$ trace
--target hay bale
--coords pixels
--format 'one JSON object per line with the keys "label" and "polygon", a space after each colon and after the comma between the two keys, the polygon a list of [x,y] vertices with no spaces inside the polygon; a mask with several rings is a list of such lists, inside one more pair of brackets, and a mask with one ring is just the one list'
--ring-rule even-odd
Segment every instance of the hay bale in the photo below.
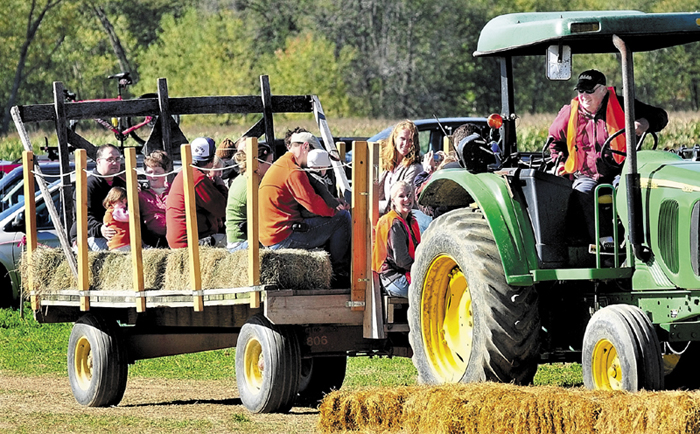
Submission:
{"label": "hay bale", "polygon": [[[34,253],[32,260],[33,266],[31,270],[35,286],[33,289],[38,292],[45,292],[54,289],[60,289],[73,288],[77,287],[77,282],[73,277],[62,250],[43,246],[39,246]],[[26,253],[24,251],[19,264],[19,268],[21,275],[21,279],[24,292],[28,294],[30,289],[25,287],[25,283],[28,282],[28,273],[30,272],[29,263]]]}
{"label": "hay bale", "polygon": [[[260,250],[261,283],[288,289],[312,289],[329,288],[332,274],[328,252],[320,251],[309,251],[293,249]],[[142,252],[144,269],[144,284],[146,290],[157,290],[161,289],[180,290],[190,289],[189,272],[189,255],[187,249],[147,249]],[[231,253],[224,249],[201,247],[200,252],[200,269],[203,289],[248,287],[247,259],[248,252],[244,250]],[[89,252],[89,285],[94,290],[133,290],[132,278],[131,253],[114,251]],[[61,249],[40,247],[34,254],[32,271],[35,282],[35,289],[38,293],[56,290],[77,288],[77,281],[73,277]],[[20,266],[23,282],[27,282],[28,264],[23,257]]]}
{"label": "hay bale", "polygon": [[303,289],[330,288],[332,273],[329,254],[322,250],[315,250],[311,251],[295,249],[281,249],[279,250],[261,250],[260,260],[261,266],[260,278],[262,283],[276,285],[280,288],[293,289]]}
{"label": "hay bale", "polygon": [[414,386],[395,388],[368,388],[352,392],[342,390],[332,392],[325,397],[319,408],[320,413],[318,429],[323,432],[347,431],[388,432],[396,432],[401,429],[404,404],[411,395],[416,393],[421,388]]}
{"label": "hay bale", "polygon": [[642,391],[637,393],[627,393],[621,392],[603,403],[600,415],[596,424],[597,433],[603,434],[622,433],[648,434],[657,433],[700,433],[700,394],[696,392],[675,391],[655,392]]}
{"label": "hay bale", "polygon": [[655,433],[700,433],[700,394],[679,391],[634,393],[605,391],[591,391],[580,388],[571,389],[552,386],[526,387],[494,383],[473,383],[453,385],[362,389],[355,392],[342,391],[330,393],[321,403],[318,429],[322,432],[347,431],[373,431],[420,433],[474,433],[600,434]]}

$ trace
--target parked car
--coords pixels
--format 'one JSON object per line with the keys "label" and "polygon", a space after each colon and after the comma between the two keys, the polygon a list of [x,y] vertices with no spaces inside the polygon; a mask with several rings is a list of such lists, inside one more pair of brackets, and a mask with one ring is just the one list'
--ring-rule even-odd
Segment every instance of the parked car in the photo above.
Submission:
{"label": "parked car", "polygon": [[[456,128],[466,123],[472,123],[477,125],[484,129],[488,128],[487,123],[487,119],[482,117],[451,117],[445,118],[418,119],[413,121],[419,132],[418,138],[422,154],[426,153],[430,150],[437,151],[443,149],[443,141],[446,133],[450,136]],[[395,125],[392,125],[366,140],[369,142],[378,142],[387,139],[390,135]],[[350,149],[346,154],[346,162],[352,162],[352,152]]]}
{"label": "parked car", "polygon": [[[15,203],[0,213],[0,307],[19,307],[20,285],[20,273],[18,269],[25,243],[25,219],[24,200]],[[53,247],[59,246],[59,240],[53,225],[53,221],[48,211],[42,195],[37,191],[36,202],[37,228],[37,244]],[[59,191],[59,181],[55,181],[49,186],[56,209],[62,209]]]}
{"label": "parked car", "polygon": [[[23,166],[17,166],[0,179],[0,211],[3,211],[19,203],[23,202],[24,195]],[[46,163],[40,163],[39,166],[47,183],[51,183],[59,179],[60,167],[59,163],[55,162],[48,162]],[[92,170],[96,165],[92,160],[88,160],[88,170]],[[38,183],[35,183],[35,191],[39,191]],[[74,169],[74,165],[71,161],[70,167],[72,171]]]}

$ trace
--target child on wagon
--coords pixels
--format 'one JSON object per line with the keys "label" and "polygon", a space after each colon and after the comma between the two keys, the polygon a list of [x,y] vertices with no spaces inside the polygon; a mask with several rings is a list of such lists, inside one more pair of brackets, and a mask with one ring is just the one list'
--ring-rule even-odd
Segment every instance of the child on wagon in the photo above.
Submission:
{"label": "child on wagon", "polygon": [[106,209],[103,221],[104,225],[115,230],[115,234],[107,243],[110,250],[130,251],[130,242],[129,215],[127,201],[127,193],[125,189],[121,187],[113,187],[108,193],[103,202],[103,205]]}

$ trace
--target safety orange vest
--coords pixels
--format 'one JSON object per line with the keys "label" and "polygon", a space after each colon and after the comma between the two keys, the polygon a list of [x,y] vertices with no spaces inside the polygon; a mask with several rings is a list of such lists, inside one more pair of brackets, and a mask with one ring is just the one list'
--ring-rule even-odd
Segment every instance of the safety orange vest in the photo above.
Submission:
{"label": "safety orange vest", "polygon": [[[565,163],[563,174],[573,174],[581,169],[585,158],[584,153],[579,145],[582,139],[577,133],[578,129],[578,111],[579,105],[578,96],[571,101],[571,112],[567,129],[567,139],[568,157]],[[613,134],[619,130],[625,128],[625,115],[620,105],[613,87],[608,87],[608,99],[606,111],[606,127],[609,135]],[[626,152],[626,141],[625,134],[621,134],[614,139],[611,144],[611,148],[618,151]],[[625,157],[617,154],[613,154],[615,160],[618,164],[622,162]]]}
{"label": "safety orange vest", "polygon": [[[387,253],[388,233],[395,219],[399,219],[403,224],[408,234],[408,242],[409,254],[411,258],[415,258],[415,249],[420,240],[420,233],[416,218],[412,219],[410,228],[406,221],[397,213],[392,209],[385,215],[379,219],[376,229],[375,241],[372,253],[372,270],[379,273],[383,264],[387,257]],[[411,283],[410,272],[406,272],[406,277],[409,283]]]}

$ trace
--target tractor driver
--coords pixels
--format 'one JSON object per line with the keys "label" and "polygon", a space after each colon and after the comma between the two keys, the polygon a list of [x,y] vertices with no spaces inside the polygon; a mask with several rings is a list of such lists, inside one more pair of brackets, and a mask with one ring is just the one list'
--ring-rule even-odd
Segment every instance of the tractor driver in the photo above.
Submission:
{"label": "tractor driver", "polygon": [[[590,241],[595,239],[594,204],[594,188],[601,183],[612,183],[616,186],[619,181],[620,169],[605,165],[601,158],[601,147],[610,135],[625,127],[624,106],[623,98],[617,95],[613,87],[606,87],[606,76],[598,70],[591,69],[580,73],[575,89],[578,95],[561,109],[549,129],[549,149],[553,160],[557,162],[555,169],[556,175],[567,176],[573,180],[573,188],[579,203],[582,208],[578,214],[583,216]],[[635,135],[640,136],[644,131],[657,132],[664,128],[668,121],[667,113],[662,109],[642,103],[635,99]],[[625,151],[625,137],[622,133],[611,142],[611,149]],[[612,231],[611,223],[602,218],[601,235],[610,235]],[[617,156],[617,162],[621,164],[622,156]]]}

